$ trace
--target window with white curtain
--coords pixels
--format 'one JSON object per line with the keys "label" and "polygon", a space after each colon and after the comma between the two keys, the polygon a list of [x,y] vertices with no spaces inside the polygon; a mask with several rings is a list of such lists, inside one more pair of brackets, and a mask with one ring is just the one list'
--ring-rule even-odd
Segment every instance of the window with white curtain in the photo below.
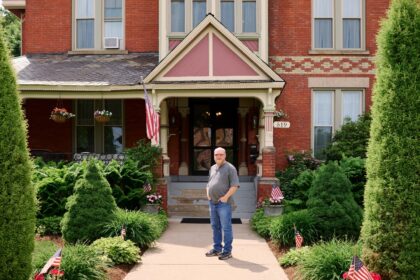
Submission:
{"label": "window with white curtain", "polygon": [[325,156],[323,153],[324,149],[330,144],[335,130],[340,128],[343,123],[350,121],[356,121],[363,112],[363,90],[349,90],[335,89],[333,90],[313,90],[313,149],[314,157],[322,160]]}
{"label": "window with white curtain", "polygon": [[76,0],[76,31],[77,35],[76,38],[76,42],[77,48],[82,49],[89,49],[94,48],[94,37],[95,33],[94,31],[95,13],[94,14],[95,5],[94,0]]}
{"label": "window with white curtain", "polygon": [[193,28],[197,26],[204,18],[206,15],[206,8],[207,10],[206,4],[206,0],[193,0]]}
{"label": "window with white curtain", "polygon": [[[77,153],[85,152],[96,153],[104,153],[109,154],[122,153],[124,148],[123,139],[124,134],[123,123],[123,108],[121,100],[76,100],[76,130],[75,149]],[[94,120],[94,111],[98,109],[104,109],[112,112],[112,116],[109,122],[105,123],[99,123]]]}
{"label": "window with white curtain", "polygon": [[257,8],[256,1],[244,0],[242,2],[242,32],[247,33],[255,33],[256,31],[256,15],[257,13],[256,6]]}
{"label": "window with white curtain", "polygon": [[91,49],[98,50],[104,49],[104,38],[111,37],[117,37],[120,41],[120,49],[125,48],[124,41],[124,0],[73,0],[74,14],[74,42],[73,47],[77,50]]}
{"label": "window with white curtain", "polygon": [[364,0],[312,0],[313,28],[313,47],[316,49],[357,49],[361,49],[363,44],[363,36]]}
{"label": "window with white curtain", "polygon": [[120,39],[121,41],[122,37],[122,0],[105,0],[104,11],[104,37],[116,37]]}
{"label": "window with white curtain", "polygon": [[235,4],[233,0],[221,0],[220,3],[220,19],[222,23],[229,31],[234,32],[235,30]]}
{"label": "window with white curtain", "polygon": [[171,32],[185,32],[185,5],[184,0],[171,0]]}

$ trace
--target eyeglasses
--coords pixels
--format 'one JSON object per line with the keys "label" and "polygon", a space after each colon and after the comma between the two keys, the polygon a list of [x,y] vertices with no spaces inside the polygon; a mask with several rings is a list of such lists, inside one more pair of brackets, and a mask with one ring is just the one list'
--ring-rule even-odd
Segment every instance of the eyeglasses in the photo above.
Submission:
{"label": "eyeglasses", "polygon": [[224,154],[213,154],[216,156],[222,156],[226,154]]}

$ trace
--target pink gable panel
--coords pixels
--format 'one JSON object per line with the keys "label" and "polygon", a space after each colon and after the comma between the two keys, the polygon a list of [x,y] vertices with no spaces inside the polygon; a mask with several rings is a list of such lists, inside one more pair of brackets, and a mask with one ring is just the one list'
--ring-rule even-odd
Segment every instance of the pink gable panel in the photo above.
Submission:
{"label": "pink gable panel", "polygon": [[194,47],[175,65],[166,73],[165,77],[172,77],[195,76],[209,76],[209,40],[207,35]]}
{"label": "pink gable panel", "polygon": [[213,71],[215,76],[258,76],[258,74],[247,64],[236,54],[221,41],[217,36],[213,36]]}
{"label": "pink gable panel", "polygon": [[176,39],[170,39],[169,42],[169,50],[172,50],[178,45],[182,42],[182,40]]}
{"label": "pink gable panel", "polygon": [[241,40],[241,42],[251,50],[251,51],[256,52],[259,50],[258,40]]}

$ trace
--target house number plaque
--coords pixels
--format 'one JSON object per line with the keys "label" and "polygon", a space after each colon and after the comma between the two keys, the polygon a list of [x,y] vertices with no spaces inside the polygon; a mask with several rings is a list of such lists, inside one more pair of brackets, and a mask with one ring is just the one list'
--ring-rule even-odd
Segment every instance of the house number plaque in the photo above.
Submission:
{"label": "house number plaque", "polygon": [[290,128],[290,122],[286,121],[276,121],[274,122],[273,123],[273,127],[276,128]]}

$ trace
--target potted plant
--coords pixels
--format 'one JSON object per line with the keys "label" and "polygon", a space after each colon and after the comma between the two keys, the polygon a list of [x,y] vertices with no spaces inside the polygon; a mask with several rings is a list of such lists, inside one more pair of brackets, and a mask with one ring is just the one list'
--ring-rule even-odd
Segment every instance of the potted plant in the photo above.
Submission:
{"label": "potted plant", "polygon": [[73,114],[69,112],[64,108],[61,108],[55,107],[51,112],[50,116],[51,117],[49,118],[58,123],[63,123],[68,119],[75,117],[75,114]]}
{"label": "potted plant", "polygon": [[262,205],[264,209],[264,215],[267,216],[277,216],[282,214],[283,212],[283,208],[282,201],[284,197],[280,189],[280,187],[274,185],[272,189],[270,198],[266,198],[263,202]]}
{"label": "potted plant", "polygon": [[274,113],[274,121],[276,121],[287,118],[288,116],[284,111],[280,109],[280,110],[277,111],[277,109]]}
{"label": "potted plant", "polygon": [[105,123],[109,121],[112,115],[112,112],[105,110],[96,110],[94,113],[94,117],[97,122]]}
{"label": "potted plant", "polygon": [[147,203],[144,207],[143,205],[143,211],[149,213],[156,214],[159,212],[161,203],[162,203],[162,195],[158,193],[153,193],[151,194],[146,196],[147,198]]}

